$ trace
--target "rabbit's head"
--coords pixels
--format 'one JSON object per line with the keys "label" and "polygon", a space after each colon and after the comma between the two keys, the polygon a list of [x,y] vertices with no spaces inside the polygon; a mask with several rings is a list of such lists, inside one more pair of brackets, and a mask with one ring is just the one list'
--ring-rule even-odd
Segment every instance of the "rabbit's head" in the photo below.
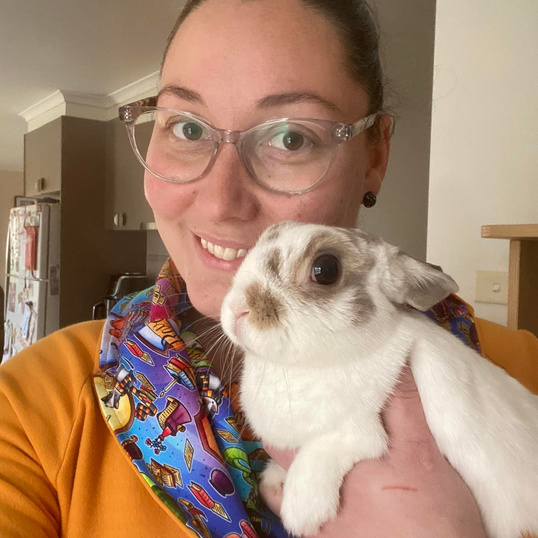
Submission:
{"label": "rabbit's head", "polygon": [[380,239],[359,230],[291,222],[283,222],[270,227],[262,234],[238,271],[222,305],[221,322],[225,333],[251,356],[286,364],[321,366],[356,360],[357,352],[371,353],[388,339],[400,312],[410,307],[425,311],[458,289],[457,284],[437,267],[416,260]]}

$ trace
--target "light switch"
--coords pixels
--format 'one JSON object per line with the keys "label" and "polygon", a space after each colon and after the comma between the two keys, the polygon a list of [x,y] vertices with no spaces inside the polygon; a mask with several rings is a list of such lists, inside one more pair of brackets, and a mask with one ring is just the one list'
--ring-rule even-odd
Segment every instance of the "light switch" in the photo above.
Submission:
{"label": "light switch", "polygon": [[476,302],[499,304],[508,304],[508,272],[482,271],[476,271],[476,279],[475,298]]}

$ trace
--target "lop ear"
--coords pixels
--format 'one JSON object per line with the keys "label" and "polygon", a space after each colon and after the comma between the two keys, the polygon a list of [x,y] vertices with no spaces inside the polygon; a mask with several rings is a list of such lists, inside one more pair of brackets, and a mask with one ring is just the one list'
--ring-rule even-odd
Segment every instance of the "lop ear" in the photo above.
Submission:
{"label": "lop ear", "polygon": [[419,261],[393,247],[388,247],[387,252],[387,270],[381,281],[381,289],[391,301],[398,304],[407,304],[421,311],[426,311],[452,293],[458,292],[459,288],[455,281],[438,267],[425,262]]}

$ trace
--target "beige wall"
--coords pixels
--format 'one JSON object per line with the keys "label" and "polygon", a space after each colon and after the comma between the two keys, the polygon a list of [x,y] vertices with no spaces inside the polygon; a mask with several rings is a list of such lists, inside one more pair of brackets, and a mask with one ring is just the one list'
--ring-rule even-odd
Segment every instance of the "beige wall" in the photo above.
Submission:
{"label": "beige wall", "polygon": [[23,195],[24,188],[23,177],[23,173],[3,170],[0,170],[0,285],[3,289],[5,278],[5,256],[6,240],[10,210],[14,204],[14,197]]}
{"label": "beige wall", "polygon": [[508,243],[502,240],[480,239],[480,227],[485,224],[513,224],[538,223],[538,33],[535,28],[538,17],[538,2],[534,0],[517,0],[509,4],[500,0],[438,0],[437,5],[431,164],[427,252],[429,260],[442,266],[460,284],[460,294],[475,306],[477,315],[506,325],[506,306],[474,303],[475,271],[480,270],[508,271]]}
{"label": "beige wall", "polygon": [[382,57],[388,84],[389,107],[397,114],[397,122],[387,174],[376,206],[371,209],[362,208],[359,218],[359,227],[381,236],[386,240],[399,246],[405,251],[418,258],[424,259],[426,255],[431,118],[435,16],[435,0],[371,0],[378,14],[381,31]]}

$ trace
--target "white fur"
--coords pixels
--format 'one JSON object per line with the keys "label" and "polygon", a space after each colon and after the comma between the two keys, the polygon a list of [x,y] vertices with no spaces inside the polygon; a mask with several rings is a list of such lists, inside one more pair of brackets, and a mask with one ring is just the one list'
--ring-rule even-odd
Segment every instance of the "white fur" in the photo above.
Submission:
{"label": "white fur", "polygon": [[[335,517],[339,506],[339,492],[344,476],[356,462],[366,458],[379,458],[387,450],[388,440],[380,419],[380,412],[390,396],[403,367],[408,359],[420,394],[427,422],[440,450],[465,481],[476,499],[487,531],[491,538],[518,538],[523,531],[538,533],[538,398],[505,372],[466,346],[447,331],[412,309],[394,305],[387,297],[387,289],[411,284],[392,265],[403,261],[388,244],[380,244],[368,250],[376,262],[367,281],[368,293],[376,305],[375,314],[364,326],[351,326],[344,296],[349,290],[341,290],[342,297],[327,309],[297,307],[285,288],[264,274],[264,261],[270,247],[261,240],[247,257],[223,303],[221,322],[229,337],[244,348],[245,356],[241,387],[241,403],[251,426],[264,442],[280,448],[300,448],[285,478],[281,516],[286,528],[295,535],[315,534],[325,522]],[[256,331],[248,322],[248,315],[236,322],[237,304],[244,305],[244,289],[256,279],[285,301],[286,313],[280,327],[266,331]],[[319,226],[290,224],[276,244],[287,252],[284,271],[294,260],[295,245],[303,245]],[[263,487],[278,487],[283,475],[272,463],[263,479]],[[420,283],[420,273],[414,264],[411,281]],[[435,274],[429,271],[425,278],[435,281]],[[396,272],[397,285],[387,276]]]}

